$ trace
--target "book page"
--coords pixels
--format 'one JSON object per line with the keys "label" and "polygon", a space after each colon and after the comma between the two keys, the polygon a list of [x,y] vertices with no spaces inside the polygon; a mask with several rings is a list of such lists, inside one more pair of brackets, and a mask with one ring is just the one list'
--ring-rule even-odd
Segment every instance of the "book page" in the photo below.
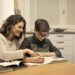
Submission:
{"label": "book page", "polygon": [[6,66],[4,67],[9,66],[15,65],[19,66],[19,64],[23,61],[19,61],[15,60],[17,61],[5,62],[1,62],[0,65],[2,66]]}
{"label": "book page", "polygon": [[44,57],[44,63],[42,64],[47,64],[52,62],[53,60],[53,58],[51,57]]}
{"label": "book page", "polygon": [[44,57],[44,62],[42,63],[26,63],[24,64],[32,66],[34,65],[38,65],[47,64],[54,63],[57,62],[55,63],[59,62],[63,62],[68,61],[64,58],[56,58],[48,57]]}
{"label": "book page", "polygon": [[43,64],[53,63],[58,62],[63,62],[68,61],[64,58],[56,58],[48,57],[44,57],[44,63]]}
{"label": "book page", "polygon": [[0,73],[8,72],[13,71],[13,68],[9,67],[0,66]]}

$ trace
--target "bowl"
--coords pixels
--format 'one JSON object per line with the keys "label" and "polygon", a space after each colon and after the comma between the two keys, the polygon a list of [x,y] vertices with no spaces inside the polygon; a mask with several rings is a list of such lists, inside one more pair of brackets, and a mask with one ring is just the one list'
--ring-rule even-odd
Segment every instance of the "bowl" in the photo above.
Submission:
{"label": "bowl", "polygon": [[54,32],[63,32],[67,29],[56,28],[55,30],[54,28]]}

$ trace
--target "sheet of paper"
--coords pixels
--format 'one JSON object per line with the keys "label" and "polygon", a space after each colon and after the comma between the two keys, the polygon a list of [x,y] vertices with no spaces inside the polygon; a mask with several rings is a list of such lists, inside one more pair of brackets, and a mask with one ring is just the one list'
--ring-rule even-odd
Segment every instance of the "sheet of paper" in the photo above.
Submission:
{"label": "sheet of paper", "polygon": [[3,66],[8,66],[15,65],[19,66],[19,64],[23,61],[13,61],[11,62],[1,62],[0,65]]}
{"label": "sheet of paper", "polygon": [[42,63],[24,63],[27,65],[34,66],[32,65],[36,65],[49,64],[55,62],[59,62],[66,61],[66,59],[64,58],[56,58],[48,57],[44,57],[44,62]]}

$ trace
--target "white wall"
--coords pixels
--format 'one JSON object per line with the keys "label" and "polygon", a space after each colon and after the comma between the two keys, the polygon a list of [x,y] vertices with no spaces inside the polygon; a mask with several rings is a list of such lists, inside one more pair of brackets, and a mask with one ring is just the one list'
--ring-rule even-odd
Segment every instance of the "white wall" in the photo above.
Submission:
{"label": "white wall", "polygon": [[0,28],[3,22],[9,15],[14,14],[14,0],[0,0]]}
{"label": "white wall", "polygon": [[21,15],[25,18],[26,22],[26,31],[30,31],[31,30],[30,21],[30,12],[31,14],[30,7],[31,9],[30,4],[30,0],[17,0],[18,5],[17,3],[18,7],[16,8],[20,9],[21,13]]}

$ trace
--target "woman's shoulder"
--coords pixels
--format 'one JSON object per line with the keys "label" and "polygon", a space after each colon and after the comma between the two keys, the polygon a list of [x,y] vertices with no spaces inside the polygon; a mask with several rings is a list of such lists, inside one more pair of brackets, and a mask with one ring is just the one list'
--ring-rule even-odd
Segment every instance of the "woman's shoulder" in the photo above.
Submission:
{"label": "woman's shoulder", "polygon": [[0,33],[0,38],[4,38],[3,34]]}
{"label": "woman's shoulder", "polygon": [[0,33],[0,39],[5,40],[6,40],[5,36],[4,35]]}

